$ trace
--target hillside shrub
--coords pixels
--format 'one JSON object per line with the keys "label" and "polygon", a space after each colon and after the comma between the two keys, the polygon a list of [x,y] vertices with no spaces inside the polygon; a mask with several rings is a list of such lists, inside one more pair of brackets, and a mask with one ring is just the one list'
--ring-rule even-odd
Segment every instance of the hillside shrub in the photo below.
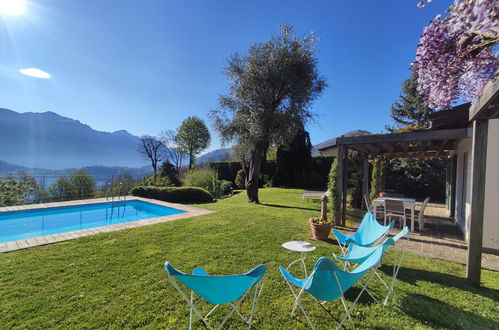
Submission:
{"label": "hillside shrub", "polygon": [[212,202],[213,200],[211,193],[204,189],[197,187],[163,187],[143,186],[139,186],[132,189],[130,193],[135,196],[154,199],[176,203],[197,203]]}

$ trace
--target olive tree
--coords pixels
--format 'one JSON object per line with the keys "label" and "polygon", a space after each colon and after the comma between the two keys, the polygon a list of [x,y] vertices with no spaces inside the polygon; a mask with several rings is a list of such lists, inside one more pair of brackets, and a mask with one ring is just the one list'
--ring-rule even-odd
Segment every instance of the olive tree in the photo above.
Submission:
{"label": "olive tree", "polygon": [[258,188],[261,165],[266,151],[270,145],[288,145],[298,129],[304,125],[312,116],[310,109],[311,104],[323,91],[327,85],[325,79],[318,74],[315,43],[317,38],[311,33],[300,39],[289,25],[282,25],[280,34],[271,36],[266,42],[253,44],[246,55],[236,53],[230,57],[224,71],[229,80],[229,94],[220,96],[218,108],[211,113],[214,125],[224,142],[235,141],[249,146],[250,156],[247,189],[247,194],[250,202],[259,203]]}
{"label": "olive tree", "polygon": [[209,146],[211,139],[210,133],[203,120],[195,116],[188,116],[182,123],[178,130],[176,137],[176,141],[180,151],[189,155],[189,170],[193,167],[197,155]]}

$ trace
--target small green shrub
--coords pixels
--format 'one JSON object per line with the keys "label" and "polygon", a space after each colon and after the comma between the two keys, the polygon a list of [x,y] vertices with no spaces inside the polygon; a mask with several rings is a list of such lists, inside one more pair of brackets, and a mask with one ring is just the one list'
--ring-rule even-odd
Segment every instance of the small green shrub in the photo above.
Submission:
{"label": "small green shrub", "polygon": [[376,199],[379,195],[379,193],[385,191],[385,181],[387,169],[387,162],[381,159],[373,161],[373,166],[371,184],[371,189],[370,196],[371,200]]}
{"label": "small green shrub", "polygon": [[211,169],[195,169],[187,172],[184,177],[184,185],[189,186],[195,187],[199,187],[204,189],[211,193],[213,197],[217,198],[221,198],[232,194],[232,182],[225,180],[218,180],[217,172]]}
{"label": "small green shrub", "polygon": [[154,199],[176,203],[198,203],[211,202],[213,201],[213,197],[210,192],[198,187],[163,187],[143,186],[139,186],[132,189],[130,193],[135,196]]}
{"label": "small green shrub", "polygon": [[229,196],[232,194],[232,182],[225,180],[216,180],[215,182],[214,189],[212,192],[215,198],[220,198],[224,197]]}
{"label": "small green shrub", "polygon": [[169,161],[165,161],[161,166],[158,171],[158,173],[159,177],[163,178],[164,177],[168,178],[170,182],[170,185],[178,186],[182,185],[178,177],[178,174],[176,169],[174,165],[172,165]]}
{"label": "small green shrub", "polygon": [[184,176],[183,181],[184,185],[187,186],[199,187],[207,190],[211,192],[214,190],[214,182],[218,179],[216,171],[209,169],[192,169],[187,172]]}
{"label": "small green shrub", "polygon": [[151,175],[146,177],[145,177],[139,185],[140,186],[148,186],[163,187],[167,187],[174,186],[174,185],[168,176],[161,177],[157,175]]}
{"label": "small green shrub", "polygon": [[331,166],[329,177],[328,190],[332,193],[330,194],[331,206],[332,218],[336,224],[340,224],[341,220],[341,197],[338,191],[338,187],[339,183],[338,180],[339,172],[338,165],[338,161],[337,157],[335,157]]}
{"label": "small green shrub", "polygon": [[0,179],[0,207],[24,204],[26,199],[33,191],[27,183],[18,181],[12,178],[9,178],[5,180]]}
{"label": "small green shrub", "polygon": [[234,181],[237,188],[241,189],[245,189],[246,183],[246,177],[245,173],[243,169],[242,169],[238,171]]}

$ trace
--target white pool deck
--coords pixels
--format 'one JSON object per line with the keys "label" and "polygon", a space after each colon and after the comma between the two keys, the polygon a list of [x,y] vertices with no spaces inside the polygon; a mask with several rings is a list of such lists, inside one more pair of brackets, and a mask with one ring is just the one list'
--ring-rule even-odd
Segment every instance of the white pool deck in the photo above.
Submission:
{"label": "white pool deck", "polygon": [[[97,234],[134,228],[193,217],[213,213],[214,211],[204,209],[182,204],[172,203],[157,200],[131,196],[127,196],[126,201],[138,200],[176,209],[184,211],[184,213],[153,218],[103,226],[37,237],[2,243],[0,243],[0,253],[8,252],[70,240]],[[30,210],[58,207],[91,204],[111,202],[105,198],[99,198],[97,199],[91,199],[49,203],[39,204],[33,204],[16,206],[0,207],[0,212]],[[115,198],[115,202],[119,201]]]}

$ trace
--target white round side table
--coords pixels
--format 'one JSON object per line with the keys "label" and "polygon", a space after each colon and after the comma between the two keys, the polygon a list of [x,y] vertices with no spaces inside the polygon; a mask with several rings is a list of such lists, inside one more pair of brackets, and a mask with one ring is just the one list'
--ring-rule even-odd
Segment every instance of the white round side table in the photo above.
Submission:
{"label": "white round side table", "polygon": [[293,251],[300,252],[302,257],[290,263],[286,269],[287,270],[294,264],[301,261],[303,268],[306,277],[308,276],[307,273],[305,262],[306,257],[306,253],[309,252],[313,251],[317,248],[309,243],[304,241],[288,241],[290,242],[283,243],[282,246],[286,249]]}

